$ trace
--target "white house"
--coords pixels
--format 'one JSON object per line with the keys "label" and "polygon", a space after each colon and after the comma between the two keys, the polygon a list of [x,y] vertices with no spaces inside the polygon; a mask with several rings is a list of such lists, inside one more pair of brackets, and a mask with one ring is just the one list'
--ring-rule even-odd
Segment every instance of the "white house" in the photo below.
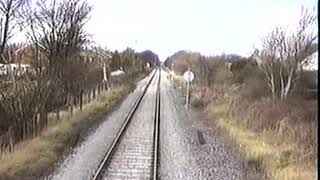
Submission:
{"label": "white house", "polygon": [[0,64],[0,75],[5,75],[6,74],[5,65],[6,64]]}
{"label": "white house", "polygon": [[13,63],[9,64],[0,64],[0,75],[14,74],[18,76],[19,76],[25,73],[29,70],[30,66],[31,65],[26,64],[22,64]]}
{"label": "white house", "polygon": [[110,76],[118,76],[126,74],[125,73],[125,72],[121,70],[117,70],[112,72],[111,71]]}
{"label": "white house", "polygon": [[318,69],[318,51],[317,51],[311,55],[307,57],[309,62],[310,63],[308,63],[302,66],[304,67],[301,67],[305,70],[310,71],[317,71]]}

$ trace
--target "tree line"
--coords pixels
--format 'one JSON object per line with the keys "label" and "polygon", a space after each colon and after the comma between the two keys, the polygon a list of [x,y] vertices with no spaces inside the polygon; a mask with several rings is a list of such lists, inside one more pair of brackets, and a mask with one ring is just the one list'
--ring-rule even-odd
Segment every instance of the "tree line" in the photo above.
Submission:
{"label": "tree line", "polygon": [[262,44],[261,48],[255,49],[251,56],[247,57],[243,57],[233,54],[225,54],[207,57],[195,52],[180,51],[167,58],[164,64],[179,74],[185,72],[189,67],[196,72],[196,81],[209,86],[215,83],[231,81],[235,83],[244,83],[245,79],[251,76],[259,76],[265,84],[269,94],[275,99],[285,99],[300,88],[304,76],[308,73],[303,67],[310,63],[311,55],[317,51],[317,34],[315,33],[316,23],[316,14],[312,11],[306,9],[302,9],[301,16],[295,28],[291,31],[281,26],[277,27],[269,33],[261,40]]}
{"label": "tree line", "polygon": [[[26,50],[25,57],[31,57],[31,70],[21,76],[17,76],[10,74],[0,76],[0,152],[6,149],[12,151],[16,143],[20,141],[38,136],[43,129],[48,126],[48,114],[54,112],[58,121],[60,118],[60,111],[68,108],[71,114],[75,106],[82,109],[83,103],[88,102],[96,98],[96,95],[109,88],[110,84],[110,72],[121,67],[128,72],[133,72],[138,73],[144,71],[146,60],[141,60],[133,50],[129,48],[121,53],[108,51],[110,50],[93,45],[85,26],[90,16],[93,7],[85,0],[39,0],[35,1],[29,0],[4,0],[0,2],[0,64],[4,64],[14,62],[14,58],[18,49]],[[10,40],[18,31],[23,29],[27,40],[26,46],[11,44]],[[104,72],[106,72],[107,81],[104,81]]]}

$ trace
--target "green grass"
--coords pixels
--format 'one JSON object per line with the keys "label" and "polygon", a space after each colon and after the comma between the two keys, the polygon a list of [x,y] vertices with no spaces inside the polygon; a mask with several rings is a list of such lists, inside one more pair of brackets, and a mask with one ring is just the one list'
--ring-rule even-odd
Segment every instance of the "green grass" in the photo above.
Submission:
{"label": "green grass", "polygon": [[100,96],[90,103],[85,105],[84,106],[82,111],[78,110],[75,111],[73,116],[70,116],[68,112],[62,112],[60,121],[54,125],[51,126],[38,137],[18,144],[16,149],[13,153],[4,155],[0,161],[0,179],[36,179],[53,169],[54,165],[68,148],[74,146],[81,132],[89,127],[95,122],[97,122],[100,116],[105,112],[109,110],[113,107],[125,96],[129,93],[129,89],[124,86],[119,86],[107,92],[103,92]]}
{"label": "green grass", "polygon": [[281,145],[276,145],[276,143],[272,143],[273,141],[272,137],[266,134],[253,132],[252,130],[245,128],[232,119],[227,113],[227,105],[223,104],[221,105],[210,105],[208,109],[210,115],[208,116],[215,120],[211,122],[213,123],[226,132],[231,138],[231,139],[241,152],[243,152],[248,165],[253,167],[262,172],[266,174],[269,179],[276,180],[311,180],[315,179],[315,169],[310,165],[306,163],[298,161],[301,156],[301,151],[294,146],[282,143]]}

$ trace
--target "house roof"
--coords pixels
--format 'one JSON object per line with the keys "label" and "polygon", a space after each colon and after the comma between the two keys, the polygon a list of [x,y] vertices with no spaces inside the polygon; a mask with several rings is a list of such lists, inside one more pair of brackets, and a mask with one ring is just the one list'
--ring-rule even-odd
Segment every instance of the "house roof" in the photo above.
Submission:
{"label": "house roof", "polygon": [[94,57],[98,55],[99,56],[110,58],[112,58],[112,56],[110,54],[106,53],[100,53],[90,50],[83,50],[79,53],[80,55],[81,56]]}
{"label": "house roof", "polygon": [[[22,51],[27,48],[32,47],[30,48],[35,47],[35,46],[34,42],[33,44],[28,44],[22,47],[15,51],[16,54],[20,52],[21,51]],[[44,50],[45,48],[40,44],[39,43],[39,47]]]}

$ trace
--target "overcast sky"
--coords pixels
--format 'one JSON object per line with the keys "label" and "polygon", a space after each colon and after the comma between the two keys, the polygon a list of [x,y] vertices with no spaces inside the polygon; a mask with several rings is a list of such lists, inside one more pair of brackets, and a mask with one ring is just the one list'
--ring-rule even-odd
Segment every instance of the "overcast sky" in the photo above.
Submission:
{"label": "overcast sky", "polygon": [[197,51],[206,55],[226,53],[234,53],[245,56],[249,55],[253,51],[253,47],[258,47],[260,38],[277,25],[289,25],[297,22],[301,11],[302,4],[308,8],[317,7],[317,0],[217,0],[88,0],[94,7],[90,20],[87,26],[88,31],[92,34],[94,39],[97,43],[107,47],[112,50],[117,49],[121,51],[128,46],[133,48],[138,51],[149,49],[157,53],[162,61],[167,57],[179,50],[186,50]]}
{"label": "overcast sky", "polygon": [[[123,51],[126,47],[130,47],[138,51],[151,50],[159,55],[161,61],[164,61],[167,57],[180,50],[196,51],[205,55],[209,55],[225,53],[232,53],[247,56],[252,53],[254,47],[259,47],[260,39],[277,25],[293,25],[298,21],[302,5],[310,9],[314,7],[317,9],[317,0],[205,0],[87,0],[93,7],[90,19],[86,27],[87,31],[91,34],[94,41],[101,46],[105,46],[109,49]],[[17,41],[22,39],[22,33],[14,37]]]}

